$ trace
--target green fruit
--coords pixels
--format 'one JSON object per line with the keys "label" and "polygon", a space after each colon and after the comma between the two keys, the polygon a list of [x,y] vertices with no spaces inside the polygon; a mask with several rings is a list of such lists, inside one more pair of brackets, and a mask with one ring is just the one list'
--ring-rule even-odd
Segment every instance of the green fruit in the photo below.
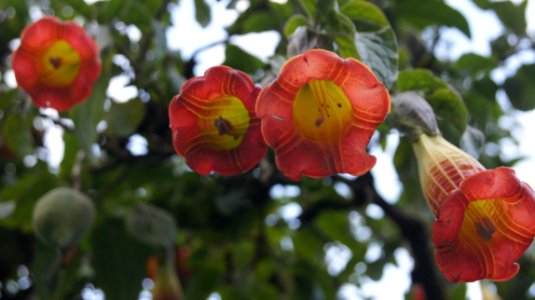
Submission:
{"label": "green fruit", "polygon": [[95,216],[95,210],[93,202],[85,195],[73,189],[64,187],[59,187],[48,192],[39,199],[34,207],[33,214],[33,227],[36,234],[45,242],[59,248],[67,248],[78,244],[79,242],[91,227],[94,222]]}

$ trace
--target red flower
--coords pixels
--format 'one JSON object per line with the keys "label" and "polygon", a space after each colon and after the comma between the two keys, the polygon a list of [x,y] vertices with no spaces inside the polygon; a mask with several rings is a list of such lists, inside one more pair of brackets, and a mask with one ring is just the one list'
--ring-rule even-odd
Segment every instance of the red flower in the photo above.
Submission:
{"label": "red flower", "polygon": [[83,101],[91,94],[93,85],[100,73],[101,67],[98,48],[96,44],[84,31],[80,26],[72,22],[62,22],[54,17],[45,17],[25,28],[21,35],[20,47],[13,53],[12,65],[18,85],[30,94],[34,103],[40,107],[51,107],[61,111],[69,109],[75,104]]}
{"label": "red flower", "polygon": [[[466,282],[484,279],[499,281],[511,279],[518,272],[519,266],[515,261],[526,251],[535,236],[535,194],[529,186],[518,179],[512,169],[503,167],[492,170],[486,170],[474,159],[439,136],[431,137],[421,135],[415,146],[419,163],[421,180],[428,186],[423,186],[425,194],[432,207],[438,207],[434,211],[437,218],[433,225],[432,240],[435,247],[435,257],[439,267],[449,281],[456,282]],[[432,170],[426,172],[421,170]]]}
{"label": "red flower", "polygon": [[263,141],[260,129],[260,123],[254,111],[255,103],[260,90],[245,73],[225,66],[218,66],[208,69],[204,76],[190,79],[182,86],[180,93],[173,98],[169,107],[169,115],[171,127],[173,134],[173,144],[178,154],[184,156],[189,167],[200,174],[207,175],[212,171],[225,175],[232,175],[242,173],[251,169],[264,157],[267,147]]}
{"label": "red flower", "polygon": [[179,300],[183,299],[183,295],[180,281],[174,268],[174,263],[173,259],[168,257],[164,259],[159,258],[155,256],[150,256],[147,262],[147,269],[149,277],[154,281],[154,287],[152,290],[152,300]]}
{"label": "red flower", "polygon": [[367,154],[366,147],[375,129],[384,119],[390,108],[390,98],[387,90],[367,66],[356,60],[351,58],[345,60],[330,51],[314,49],[294,57],[285,63],[276,79],[261,92],[257,105],[257,114],[262,120],[262,131],[265,141],[275,150],[277,167],[287,177],[296,180],[302,175],[318,178],[332,175],[336,173],[347,173],[358,175],[365,173],[375,165],[376,158]]}

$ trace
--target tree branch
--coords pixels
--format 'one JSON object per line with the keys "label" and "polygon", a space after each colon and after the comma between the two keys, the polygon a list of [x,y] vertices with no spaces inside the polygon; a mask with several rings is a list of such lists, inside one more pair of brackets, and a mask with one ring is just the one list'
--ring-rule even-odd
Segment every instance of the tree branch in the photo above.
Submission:
{"label": "tree branch", "polygon": [[444,284],[439,274],[429,245],[430,235],[425,225],[420,219],[408,214],[385,201],[376,191],[373,184],[374,179],[370,173],[369,173],[352,180],[341,177],[336,179],[350,186],[356,198],[364,197],[367,203],[374,203],[381,207],[386,215],[398,226],[404,239],[409,243],[412,254],[415,261],[415,265],[411,275],[413,283],[418,283],[422,284],[427,296],[437,300],[446,299]]}

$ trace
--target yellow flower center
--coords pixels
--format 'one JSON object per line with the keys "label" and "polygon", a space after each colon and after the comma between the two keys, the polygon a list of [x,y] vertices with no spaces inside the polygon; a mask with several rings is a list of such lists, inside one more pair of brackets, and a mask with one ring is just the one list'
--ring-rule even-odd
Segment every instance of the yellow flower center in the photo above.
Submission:
{"label": "yellow flower center", "polygon": [[58,40],[51,45],[46,51],[42,59],[43,66],[41,78],[44,84],[53,87],[65,87],[71,84],[78,74],[80,67],[80,57],[77,51],[65,40]]}
{"label": "yellow flower center", "polygon": [[[461,240],[470,241],[473,247],[477,248],[479,243],[491,241],[501,222],[500,221],[505,217],[499,215],[500,212],[505,213],[506,209],[507,208],[501,207],[499,200],[477,200],[469,203],[469,204],[465,211],[465,215],[461,226],[460,233]],[[497,220],[499,224],[495,224]]]}
{"label": "yellow flower center", "polygon": [[201,118],[202,122],[201,126],[202,130],[201,135],[205,136],[205,141],[216,149],[227,150],[234,148],[240,145],[244,136],[248,129],[250,120],[249,113],[245,106],[237,97],[231,96],[226,96],[212,100],[210,107],[205,111],[205,115]]}
{"label": "yellow flower center", "polygon": [[328,80],[312,80],[302,87],[298,92],[295,100],[293,104],[293,118],[298,129],[304,136],[315,141],[322,143],[337,141],[342,137],[351,121],[352,111],[352,107],[350,102],[342,89],[333,82]]}

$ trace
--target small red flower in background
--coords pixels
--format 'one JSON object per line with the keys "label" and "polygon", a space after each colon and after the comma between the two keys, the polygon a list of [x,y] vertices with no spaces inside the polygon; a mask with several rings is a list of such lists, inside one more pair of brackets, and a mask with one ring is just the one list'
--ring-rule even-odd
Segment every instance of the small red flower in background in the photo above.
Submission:
{"label": "small red flower in background", "polygon": [[179,300],[183,299],[181,284],[174,267],[174,260],[168,257],[164,259],[154,256],[150,256],[147,262],[147,269],[148,275],[154,282],[154,286],[152,290],[152,300]]}
{"label": "small red flower in background", "polygon": [[185,158],[187,165],[196,172],[207,176],[211,171],[224,175],[233,175],[245,172],[254,167],[265,155],[267,148],[263,140],[260,129],[260,123],[254,110],[257,97],[260,90],[245,73],[225,66],[216,66],[206,71],[204,77],[196,77],[188,80],[182,87],[179,94],[173,98],[169,107],[170,124],[173,134],[173,144],[176,151]]}
{"label": "small red flower in background", "polygon": [[375,129],[384,119],[390,109],[390,98],[387,90],[367,66],[352,58],[344,60],[331,51],[314,49],[292,58],[283,66],[278,77],[261,92],[257,105],[257,114],[262,120],[262,132],[267,143],[275,150],[277,167],[287,177],[296,180],[302,175],[317,178],[325,177],[337,173],[362,174],[370,170],[375,164],[376,158],[367,154],[366,147]]}
{"label": "small red flower in background", "polygon": [[515,261],[526,251],[535,236],[535,194],[529,186],[518,179],[511,168],[502,167],[487,171],[472,157],[449,143],[440,136],[430,137],[422,134],[414,146],[418,160],[422,185],[425,195],[437,218],[432,227],[432,240],[435,247],[435,257],[439,267],[449,281],[456,282],[466,282],[484,279],[499,281],[508,280],[517,274],[519,266]]}
{"label": "small red flower in background", "polygon": [[42,107],[51,107],[60,111],[67,110],[75,104],[84,101],[91,94],[93,86],[101,71],[101,65],[99,55],[99,50],[95,42],[84,31],[80,26],[72,22],[63,22],[54,17],[45,17],[25,28],[21,35],[20,45],[13,54],[12,65],[18,85],[30,94],[35,105]]}

